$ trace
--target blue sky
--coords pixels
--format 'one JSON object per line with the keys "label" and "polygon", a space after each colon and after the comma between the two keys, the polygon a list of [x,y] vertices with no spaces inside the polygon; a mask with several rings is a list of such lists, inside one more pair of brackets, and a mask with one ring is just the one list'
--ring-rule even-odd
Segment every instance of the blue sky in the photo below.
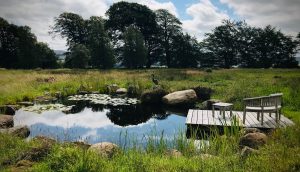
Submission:
{"label": "blue sky", "polygon": [[[136,2],[148,6],[151,10],[156,10],[161,8],[169,10],[169,12],[175,15],[181,20],[183,30],[200,40],[204,38],[204,33],[210,32],[215,27],[221,24],[222,19],[240,20],[244,20],[249,24],[255,26],[263,27],[269,24],[280,29],[285,33],[293,36],[300,32],[300,0],[226,0],[126,0],[129,2]],[[19,25],[27,25],[31,27],[33,33],[35,33],[39,41],[48,43],[51,48],[58,50],[62,50],[66,49],[65,40],[59,37],[54,38],[48,34],[51,25],[53,25],[53,19],[64,11],[76,13],[88,19],[91,15],[103,16],[110,5],[121,0],[21,0],[0,0],[0,16],[12,23]]]}

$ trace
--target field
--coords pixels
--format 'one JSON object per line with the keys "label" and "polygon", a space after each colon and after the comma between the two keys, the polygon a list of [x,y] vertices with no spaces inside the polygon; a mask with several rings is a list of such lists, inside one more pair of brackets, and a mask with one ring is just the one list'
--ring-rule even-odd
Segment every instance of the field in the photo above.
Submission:
{"label": "field", "polygon": [[[283,92],[283,114],[293,120],[296,125],[288,128],[275,131],[269,138],[268,144],[260,148],[259,153],[250,155],[246,158],[241,157],[238,144],[239,132],[233,133],[226,133],[226,137],[217,135],[211,138],[209,146],[199,152],[195,149],[193,145],[182,136],[175,139],[172,147],[181,151],[184,156],[177,158],[171,157],[165,154],[168,147],[162,138],[157,144],[149,140],[149,146],[144,150],[137,149],[124,150],[111,159],[101,158],[90,152],[69,144],[56,144],[45,158],[34,163],[32,167],[25,169],[36,171],[300,171],[300,69],[226,69],[215,70],[173,69],[129,70],[72,70],[63,69],[59,70],[0,70],[0,104],[13,104],[19,101],[31,100],[46,93],[53,94],[60,92],[63,96],[74,94],[78,91],[98,91],[103,94],[107,92],[106,85],[116,84],[126,88],[134,85],[139,95],[145,90],[152,88],[151,74],[158,78],[160,85],[169,92],[191,88],[199,86],[213,88],[212,98],[233,103],[236,110],[242,110],[242,99],[246,97],[260,96],[278,92]],[[0,134],[0,165],[9,158],[12,165],[4,165],[0,170],[14,170],[18,169],[15,164],[19,155],[33,147],[39,147],[40,143],[33,141],[28,142],[8,135]],[[203,157],[202,154],[210,154],[214,157]]]}

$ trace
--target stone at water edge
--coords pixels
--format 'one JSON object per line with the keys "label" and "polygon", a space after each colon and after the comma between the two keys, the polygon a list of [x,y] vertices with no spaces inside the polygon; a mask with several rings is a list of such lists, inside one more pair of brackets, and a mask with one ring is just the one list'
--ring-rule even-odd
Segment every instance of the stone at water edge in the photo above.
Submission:
{"label": "stone at water edge", "polygon": [[9,134],[22,138],[27,138],[30,134],[30,129],[26,126],[16,126],[18,127],[14,127],[6,129],[0,129],[0,133],[5,133]]}
{"label": "stone at water edge", "polygon": [[249,133],[260,133],[261,131],[257,128],[244,128],[242,131],[244,135],[248,134]]}
{"label": "stone at water edge", "polygon": [[0,113],[0,128],[9,128],[14,126],[13,116],[9,115],[1,115]]}
{"label": "stone at water edge", "polygon": [[179,151],[175,149],[172,149],[168,150],[166,154],[171,157],[173,157],[177,158],[182,156],[182,153]]}
{"label": "stone at water edge", "polygon": [[114,156],[114,155],[120,151],[120,148],[115,144],[108,142],[102,142],[98,143],[91,145],[89,149],[87,150],[92,151],[96,153],[100,156],[110,158]]}
{"label": "stone at water edge", "polygon": [[165,104],[173,106],[174,105],[185,105],[194,104],[196,102],[197,98],[196,92],[194,90],[190,89],[189,90],[177,91],[169,94],[163,97],[162,100]]}
{"label": "stone at water edge", "polygon": [[241,137],[239,143],[240,146],[247,146],[251,148],[257,149],[261,146],[265,145],[267,141],[268,137],[263,133],[259,133],[258,132],[254,133],[249,133]]}
{"label": "stone at water edge", "polygon": [[126,94],[127,93],[127,89],[125,88],[120,88],[116,90],[116,94]]}
{"label": "stone at water edge", "polygon": [[33,106],[35,104],[33,102],[29,102],[26,101],[22,102],[17,102],[17,104],[24,106]]}
{"label": "stone at water edge", "polygon": [[259,151],[255,149],[251,148],[247,146],[245,146],[241,151],[241,157],[246,157],[251,154],[255,154],[259,153]]}

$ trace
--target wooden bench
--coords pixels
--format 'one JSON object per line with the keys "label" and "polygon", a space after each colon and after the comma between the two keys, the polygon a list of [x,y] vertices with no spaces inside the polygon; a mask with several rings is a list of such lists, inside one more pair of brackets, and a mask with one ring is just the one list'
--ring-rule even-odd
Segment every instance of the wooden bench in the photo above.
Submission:
{"label": "wooden bench", "polygon": [[270,94],[269,96],[255,97],[251,98],[247,98],[243,99],[244,103],[243,122],[243,124],[245,124],[246,116],[246,112],[248,111],[253,112],[257,112],[257,119],[258,121],[260,117],[261,119],[261,125],[263,125],[263,121],[264,117],[263,116],[265,112],[268,112],[271,118],[271,113],[274,112],[275,112],[276,116],[276,122],[277,124],[280,119],[281,115],[282,99],[282,93],[278,93],[274,94]]}

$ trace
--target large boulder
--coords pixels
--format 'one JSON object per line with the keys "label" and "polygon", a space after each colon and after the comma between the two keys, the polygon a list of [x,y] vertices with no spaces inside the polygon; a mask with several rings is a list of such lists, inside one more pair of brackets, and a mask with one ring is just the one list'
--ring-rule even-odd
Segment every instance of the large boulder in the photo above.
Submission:
{"label": "large boulder", "polygon": [[267,137],[264,133],[254,132],[256,133],[249,133],[245,135],[240,138],[239,145],[243,147],[243,146],[247,146],[251,148],[258,149],[259,147],[264,145],[265,144],[266,144],[268,138]]}
{"label": "large boulder", "polygon": [[9,115],[0,115],[0,128],[8,128],[13,127],[14,123],[13,118],[13,116]]}
{"label": "large boulder", "polygon": [[92,151],[103,157],[110,158],[114,156],[114,155],[120,151],[119,147],[115,144],[108,142],[100,142],[102,143],[97,143],[90,146],[89,151]]}
{"label": "large boulder", "polygon": [[167,93],[168,92],[161,88],[154,88],[156,89],[147,90],[142,93],[141,98],[141,102],[145,104],[156,104],[161,103],[162,99],[162,97],[166,95]]}
{"label": "large boulder", "polygon": [[245,135],[249,133],[257,133],[262,132],[257,128],[243,128],[245,129],[241,130],[243,135]]}
{"label": "large boulder", "polygon": [[116,90],[116,94],[126,94],[127,93],[127,89],[125,88],[120,88]]}
{"label": "large boulder", "polygon": [[179,151],[175,149],[171,149],[167,151],[166,154],[171,157],[177,158],[182,156],[182,153]]}
{"label": "large boulder", "polygon": [[6,129],[0,129],[0,133],[5,133],[9,134],[23,138],[27,138],[30,134],[30,129],[26,126],[19,126],[15,127]]}
{"label": "large boulder", "polygon": [[194,90],[190,89],[189,90],[177,91],[169,94],[163,97],[162,100],[165,104],[173,106],[178,105],[187,105],[194,104],[196,102],[197,98],[196,92]]}
{"label": "large boulder", "polygon": [[260,152],[258,150],[251,148],[247,146],[245,146],[241,151],[241,157],[245,158],[246,157],[250,155],[251,154],[257,154]]}

